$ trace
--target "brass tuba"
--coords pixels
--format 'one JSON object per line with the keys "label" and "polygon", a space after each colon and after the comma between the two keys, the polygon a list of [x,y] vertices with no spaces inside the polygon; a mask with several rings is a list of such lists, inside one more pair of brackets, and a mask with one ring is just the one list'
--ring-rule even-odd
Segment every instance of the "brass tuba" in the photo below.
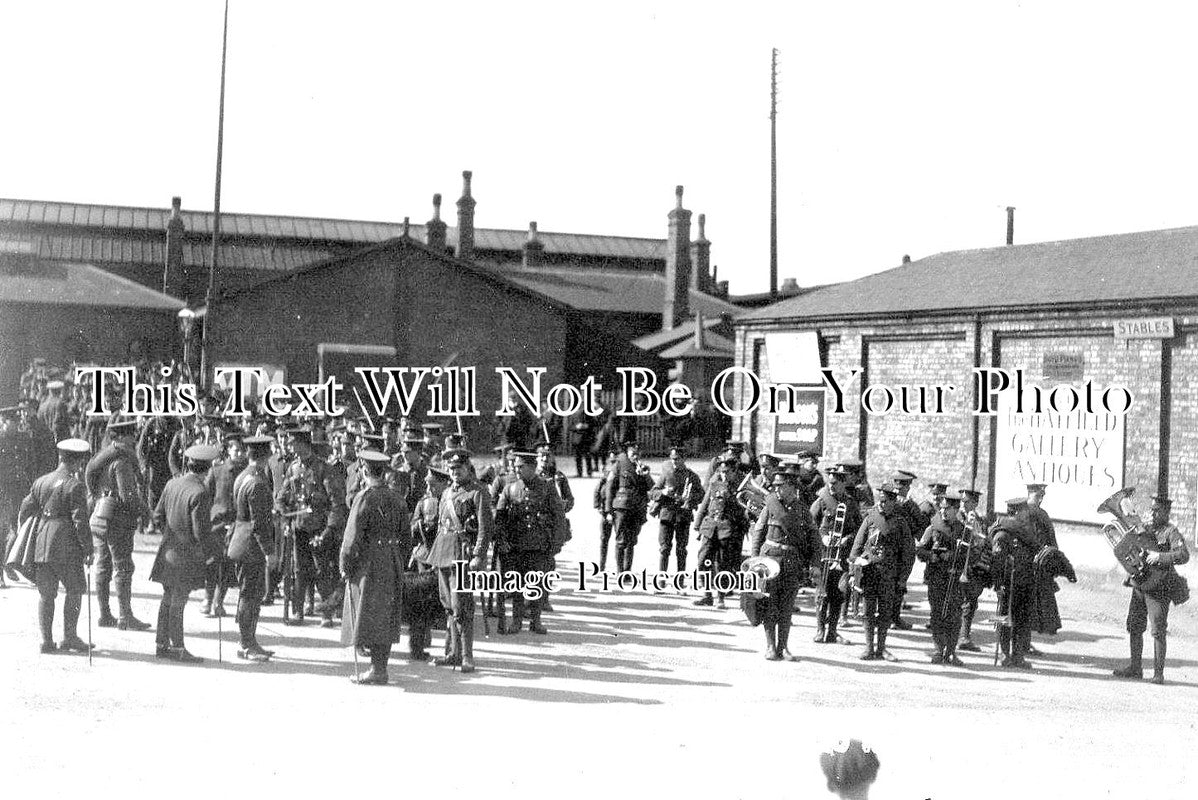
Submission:
{"label": "brass tuba", "polygon": [[736,490],[735,495],[736,501],[745,511],[750,520],[755,521],[764,509],[768,495],[766,490],[754,483],[751,474],[746,476]]}
{"label": "brass tuba", "polygon": [[1134,487],[1124,487],[1111,495],[1098,506],[1097,511],[1110,514],[1115,517],[1114,521],[1106,524],[1102,530],[1120,564],[1129,575],[1131,585],[1143,591],[1149,591],[1157,587],[1167,574],[1167,570],[1154,568],[1147,563],[1147,555],[1156,545],[1155,538],[1145,530],[1142,520],[1129,499],[1135,491]]}

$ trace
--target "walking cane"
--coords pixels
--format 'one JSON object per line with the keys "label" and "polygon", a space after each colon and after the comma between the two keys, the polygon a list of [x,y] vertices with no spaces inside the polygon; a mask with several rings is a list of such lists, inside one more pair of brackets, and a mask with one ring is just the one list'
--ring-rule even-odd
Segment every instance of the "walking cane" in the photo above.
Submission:
{"label": "walking cane", "polygon": [[88,662],[90,667],[93,663],[92,658],[92,650],[93,646],[92,637],[92,617],[91,592],[90,571],[85,566],[85,578],[87,593],[87,609],[88,631]]}
{"label": "walking cane", "polygon": [[[352,623],[354,627],[354,634],[350,645],[353,656],[354,670],[354,678],[356,679],[359,673],[357,635],[357,631],[359,626],[359,622],[353,595],[351,588],[351,580],[347,577],[345,581],[345,587],[346,597],[350,605],[351,617]],[[344,619],[342,623],[344,626]]]}

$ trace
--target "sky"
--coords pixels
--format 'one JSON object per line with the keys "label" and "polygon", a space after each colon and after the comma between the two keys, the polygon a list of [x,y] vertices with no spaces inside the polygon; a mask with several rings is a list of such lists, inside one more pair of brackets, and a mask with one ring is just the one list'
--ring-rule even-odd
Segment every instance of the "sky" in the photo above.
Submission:
{"label": "sky", "polygon": [[[1015,239],[1022,243],[1198,224],[1198,105],[1193,100],[1198,51],[1191,40],[1198,12],[1185,4],[1026,3],[549,3],[394,3],[231,0],[222,201],[223,211],[393,221],[429,219],[433,193],[443,193],[451,225],[464,169],[473,170],[477,226],[552,231],[664,238],[676,184],[685,185],[684,206],[706,216],[713,261],[734,294],[768,290],[770,49],[779,48],[778,161],[779,275],[809,285],[852,279],[941,251],[1003,245],[1007,205],[1016,207]],[[0,3],[0,67],[5,124],[0,125],[0,197],[162,207],[179,194],[186,209],[212,210],[214,190],[222,2],[5,2]]]}

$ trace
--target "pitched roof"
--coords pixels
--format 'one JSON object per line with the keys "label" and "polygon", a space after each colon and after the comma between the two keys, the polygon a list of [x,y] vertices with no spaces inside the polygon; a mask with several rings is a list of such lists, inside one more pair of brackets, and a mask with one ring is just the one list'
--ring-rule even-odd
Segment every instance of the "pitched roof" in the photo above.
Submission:
{"label": "pitched roof", "polygon": [[965,310],[1091,305],[1198,297],[1198,226],[1069,240],[941,253],[850,282],[835,284],[743,314],[737,322],[812,317],[841,317]]}
{"label": "pitched roof", "polygon": [[91,265],[74,263],[58,263],[53,265],[37,264],[27,269],[0,269],[0,302],[11,302],[50,305],[76,305],[81,306],[131,308],[176,312],[186,305],[182,301]]}
{"label": "pitched roof", "polygon": [[[639,314],[662,313],[666,287],[664,277],[658,273],[646,271],[627,271],[554,268],[550,270],[506,266],[501,269],[502,273],[517,283],[576,309]],[[715,317],[725,313],[735,315],[743,310],[718,298],[691,290],[690,295],[690,309]]]}
{"label": "pitched roof", "polygon": [[[696,320],[692,318],[683,322],[678,326],[672,329],[658,331],[642,336],[631,343],[639,348],[649,351],[654,351],[660,348],[669,346],[687,338],[694,338]],[[717,317],[708,317],[703,319],[703,327],[705,331],[722,324],[722,320]]]}
{"label": "pitched roof", "polygon": [[721,335],[712,332],[708,332],[704,334],[703,348],[698,347],[693,336],[679,342],[658,354],[662,359],[675,359],[699,356],[717,358],[732,358],[735,352],[734,342]]}

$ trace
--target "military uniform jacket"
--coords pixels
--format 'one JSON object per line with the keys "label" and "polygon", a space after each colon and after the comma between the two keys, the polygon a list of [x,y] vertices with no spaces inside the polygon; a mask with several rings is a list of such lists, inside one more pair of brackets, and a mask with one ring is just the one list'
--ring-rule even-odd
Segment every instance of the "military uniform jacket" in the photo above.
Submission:
{"label": "military uniform jacket", "polygon": [[414,509],[427,490],[426,478],[429,468],[421,463],[414,466],[409,465],[405,462],[394,469],[395,486],[404,496],[408,508]]}
{"label": "military uniform jacket", "polygon": [[924,514],[920,507],[911,498],[907,497],[897,503],[897,512],[905,516],[913,539],[918,539],[921,532],[925,530],[932,520],[931,516]]}
{"label": "military uniform jacket", "polygon": [[427,494],[419,502],[412,517],[412,534],[415,545],[413,557],[418,563],[428,563],[428,556],[437,537],[439,513],[439,498],[431,495]]}
{"label": "military uniform jacket", "polygon": [[621,454],[605,486],[606,499],[604,500],[608,511],[644,512],[648,502],[648,492],[653,486],[652,478],[648,475],[639,474],[636,466],[626,454]]}
{"label": "military uniform jacket", "polygon": [[518,478],[503,489],[497,499],[494,511],[497,535],[515,552],[545,552],[557,554],[566,541],[564,512],[558,495],[552,484],[535,474],[528,482]]}
{"label": "military uniform jacket", "polygon": [[247,466],[236,478],[233,489],[233,506],[234,522],[228,548],[228,557],[240,563],[252,563],[264,560],[273,549],[274,530],[272,520],[273,500],[268,473],[264,465]]}
{"label": "military uniform jacket", "polygon": [[834,527],[837,507],[843,502],[846,507],[846,514],[839,545],[835,557],[840,561],[846,560],[851,550],[855,535],[862,523],[862,516],[856,500],[847,494],[841,497],[835,496],[826,485],[811,505],[809,511],[814,525],[818,528],[821,537],[830,535]]}
{"label": "military uniform jacket", "polygon": [[1058,547],[1055,528],[1049,515],[1043,508],[1029,505],[1027,511],[1028,519],[1034,533],[1041,544],[1054,547]]}
{"label": "military uniform jacket", "polygon": [[606,513],[606,485],[610,475],[610,470],[604,469],[594,491],[593,500],[593,507],[601,513]]}
{"label": "military uniform jacket", "polygon": [[562,505],[564,512],[568,514],[573,508],[575,501],[568,479],[563,473],[557,470],[552,470],[548,472],[538,472],[538,477],[548,482],[553,486]]}
{"label": "military uniform jacket", "polygon": [[404,557],[411,542],[410,517],[402,497],[380,481],[369,481],[363,491],[358,494],[348,515],[340,552],[340,567],[347,580],[350,594],[344,607],[341,641],[347,645],[369,645],[399,641],[401,619],[402,574],[405,568]]}
{"label": "military uniform jacket", "polygon": [[812,522],[807,505],[798,495],[788,503],[775,494],[770,494],[760,515],[753,527],[750,542],[750,554],[769,556],[779,560],[786,569],[796,569],[811,561],[817,547],[816,530]]}
{"label": "military uniform jacket", "polygon": [[995,557],[994,572],[996,576],[996,589],[1004,588],[1013,582],[1015,586],[1028,587],[1035,581],[1034,558],[1042,544],[1029,525],[1026,514],[1021,514],[1016,517],[1003,517],[991,527],[990,536]]}
{"label": "military uniform jacket", "polygon": [[37,414],[42,423],[53,433],[56,442],[71,437],[72,423],[67,405],[62,397],[47,396],[39,406]]}
{"label": "military uniform jacket", "polygon": [[223,538],[226,526],[235,520],[234,495],[234,487],[237,476],[246,468],[247,460],[224,461],[212,467],[207,476],[206,485],[212,497],[212,531]]}
{"label": "military uniform jacket", "polygon": [[[930,525],[926,528],[916,548],[917,556],[925,562],[924,579],[925,584],[943,583],[959,578],[964,562],[964,549],[958,554],[957,545],[966,534],[964,525],[956,518],[947,521],[938,513]],[[951,571],[955,555],[957,563],[955,570]]]}
{"label": "military uniform jacket", "polygon": [[327,528],[339,534],[346,523],[346,515],[344,498],[345,488],[338,475],[326,462],[314,455],[306,461],[296,458],[288,465],[283,487],[276,489],[276,504],[285,511],[294,511],[306,507],[311,509],[310,513],[301,514],[290,518],[295,530],[306,533],[319,534]]}
{"label": "military uniform jacket", "polygon": [[735,498],[735,490],[743,478],[737,470],[723,475],[717,474],[710,482],[696,514],[696,528],[703,539],[715,536],[721,540],[744,534],[748,526],[748,521],[744,510]]}
{"label": "military uniform jacket", "polygon": [[852,562],[865,553],[875,558],[871,567],[884,576],[897,577],[901,565],[914,560],[914,540],[911,534],[906,516],[897,511],[889,516],[883,515],[880,510],[874,509],[865,518],[855,537],[850,555]]}
{"label": "military uniform jacket", "polygon": [[799,496],[809,507],[818,497],[821,492],[825,487],[825,481],[822,475],[817,471],[811,472],[813,473],[800,475],[798,483],[798,492]]}
{"label": "military uniform jacket", "polygon": [[356,460],[346,467],[345,482],[345,503],[348,508],[352,506],[354,500],[363,487],[363,480],[360,462]]}
{"label": "military uniform jacket", "polygon": [[62,467],[38,478],[21,504],[18,516],[19,523],[34,515],[39,515],[34,550],[34,562],[67,565],[81,564],[86,554],[90,552],[92,543],[88,517],[86,494],[83,484],[69,471]]}
{"label": "military uniform jacket", "polygon": [[8,498],[15,504],[27,491],[30,485],[30,475],[31,457],[29,439],[19,431],[15,424],[0,433],[0,498]]}
{"label": "military uniform jacket", "polygon": [[171,479],[164,488],[154,513],[155,522],[164,533],[149,579],[165,586],[190,591],[204,587],[204,569],[208,559],[219,550],[211,535],[211,496],[206,488],[204,476],[189,472]]}
{"label": "military uniform jacket", "polygon": [[649,495],[651,500],[659,501],[658,517],[662,523],[679,522],[688,526],[692,520],[695,509],[702,501],[703,492],[700,478],[689,468],[676,469],[672,464],[667,463]]}
{"label": "military uniform jacket", "polygon": [[428,558],[429,564],[434,567],[450,568],[456,560],[484,559],[492,538],[494,523],[490,498],[486,488],[473,479],[461,484],[452,484],[445,489],[439,501],[437,535]]}
{"label": "military uniform jacket", "polygon": [[97,498],[104,495],[113,496],[117,501],[116,514],[110,522],[110,528],[114,526],[131,529],[135,526],[137,518],[147,511],[140,493],[135,456],[130,450],[111,443],[89,461],[85,473],[87,491],[90,496]]}

